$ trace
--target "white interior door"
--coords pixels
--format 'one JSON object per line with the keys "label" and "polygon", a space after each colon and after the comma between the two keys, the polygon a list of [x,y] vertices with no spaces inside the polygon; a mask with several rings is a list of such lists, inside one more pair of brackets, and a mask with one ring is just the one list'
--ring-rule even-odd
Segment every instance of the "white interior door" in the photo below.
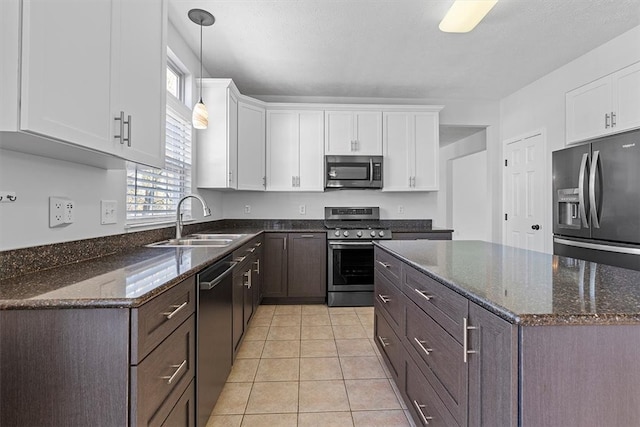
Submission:
{"label": "white interior door", "polygon": [[505,147],[505,157],[506,163],[504,177],[505,186],[504,191],[505,223],[504,244],[530,250],[545,252],[545,236],[550,232],[544,222],[546,206],[544,200],[546,182],[545,147],[544,137],[542,133],[537,133],[532,135],[508,142]]}

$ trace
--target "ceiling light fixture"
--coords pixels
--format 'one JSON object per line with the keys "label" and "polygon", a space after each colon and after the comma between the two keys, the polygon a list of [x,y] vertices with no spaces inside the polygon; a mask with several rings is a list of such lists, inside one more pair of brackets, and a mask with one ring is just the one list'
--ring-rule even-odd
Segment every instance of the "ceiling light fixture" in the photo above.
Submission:
{"label": "ceiling light fixture", "polygon": [[477,24],[481,21],[494,6],[498,0],[456,0],[440,23],[439,28],[442,32],[457,33],[465,33],[469,32],[475,28]]}
{"label": "ceiling light fixture", "polygon": [[192,117],[192,124],[195,129],[206,129],[208,126],[208,113],[202,99],[202,79],[203,75],[202,54],[202,48],[203,44],[202,39],[202,26],[210,26],[214,24],[216,18],[210,13],[201,9],[191,9],[188,13],[188,17],[192,21],[200,26],[200,98],[198,103],[194,107]]}

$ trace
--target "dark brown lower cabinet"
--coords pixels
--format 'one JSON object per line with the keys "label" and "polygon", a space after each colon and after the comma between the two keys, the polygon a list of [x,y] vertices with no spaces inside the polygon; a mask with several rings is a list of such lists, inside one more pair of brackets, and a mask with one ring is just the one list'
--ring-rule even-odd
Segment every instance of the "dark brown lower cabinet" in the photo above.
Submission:
{"label": "dark brown lower cabinet", "polygon": [[192,381],[190,385],[180,398],[163,423],[161,427],[182,427],[195,426],[195,381]]}
{"label": "dark brown lower cabinet", "polygon": [[289,301],[302,302],[323,302],[326,298],[326,258],[327,254],[326,233],[265,233],[264,259],[263,295],[266,302],[285,302]]}

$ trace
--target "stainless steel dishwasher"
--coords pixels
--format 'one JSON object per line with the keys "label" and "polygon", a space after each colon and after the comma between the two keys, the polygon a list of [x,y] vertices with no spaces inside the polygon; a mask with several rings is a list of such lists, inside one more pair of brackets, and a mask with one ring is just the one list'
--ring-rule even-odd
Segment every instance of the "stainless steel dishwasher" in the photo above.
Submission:
{"label": "stainless steel dishwasher", "polygon": [[197,422],[198,427],[205,426],[231,370],[233,350],[232,339],[232,275],[236,262],[232,261],[232,256],[228,256],[200,272],[197,276],[199,290],[198,294],[197,329],[197,355],[196,372],[197,390],[196,394]]}

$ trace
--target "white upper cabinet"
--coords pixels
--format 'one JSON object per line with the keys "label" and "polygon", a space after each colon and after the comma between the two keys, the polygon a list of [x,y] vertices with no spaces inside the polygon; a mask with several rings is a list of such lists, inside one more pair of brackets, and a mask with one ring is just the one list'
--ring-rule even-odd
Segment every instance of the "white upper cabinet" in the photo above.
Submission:
{"label": "white upper cabinet", "polygon": [[640,63],[637,63],[566,93],[566,140],[567,144],[628,130],[640,127]]}
{"label": "white upper cabinet", "polygon": [[[152,166],[160,167],[164,166],[167,9],[165,0],[154,2],[115,0],[100,0],[67,2],[46,0],[24,0],[22,4],[21,65],[19,120],[13,129],[2,128],[26,135],[37,135]],[[41,140],[34,153],[55,157],[56,150],[51,142]],[[63,148],[58,151],[64,153],[69,149]]]}
{"label": "white upper cabinet", "polygon": [[383,141],[384,153],[383,176],[383,191],[438,191],[439,139],[439,112],[426,112],[384,112],[383,117]]}
{"label": "white upper cabinet", "polygon": [[246,100],[240,99],[238,107],[238,190],[264,191],[266,186],[265,165],[266,160],[265,155],[266,146],[265,139],[265,132],[266,128],[265,117],[266,113],[265,108],[252,102]]}
{"label": "white upper cabinet", "polygon": [[323,147],[324,135],[324,115],[322,111],[267,110],[267,153],[266,186],[267,191],[323,191],[324,187],[323,175],[324,165],[324,151]]}
{"label": "white upper cabinet", "polygon": [[325,111],[325,155],[382,155],[382,111],[341,111]]}
{"label": "white upper cabinet", "polygon": [[229,79],[203,79],[201,83],[203,101],[207,108],[209,119],[208,129],[195,130],[197,141],[196,145],[197,175],[197,186],[201,188],[238,189],[238,99],[239,93],[234,83]]}

